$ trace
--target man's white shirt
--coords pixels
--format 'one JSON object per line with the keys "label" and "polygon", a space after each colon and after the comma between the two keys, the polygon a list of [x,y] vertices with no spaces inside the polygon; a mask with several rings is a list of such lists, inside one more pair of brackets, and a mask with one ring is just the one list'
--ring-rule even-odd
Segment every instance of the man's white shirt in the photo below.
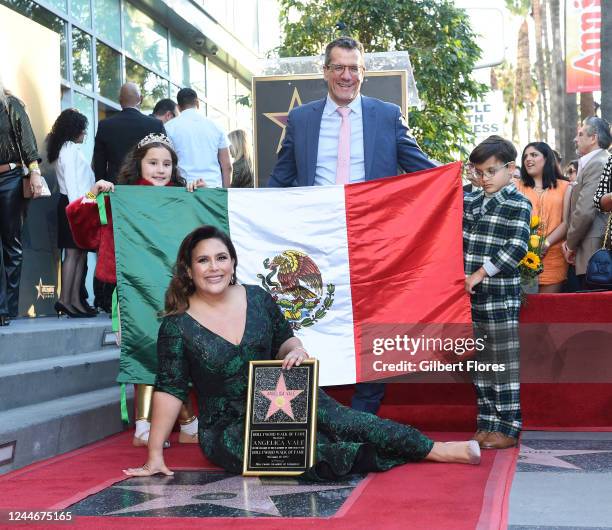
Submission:
{"label": "man's white shirt", "polygon": [[578,171],[577,176],[581,171],[589,162],[589,161],[597,155],[603,149],[599,148],[598,148],[586,154],[579,158],[578,165]]}
{"label": "man's white shirt", "polygon": [[224,131],[212,121],[205,117],[195,108],[182,110],[179,116],[167,122],[165,128],[174,145],[178,158],[178,164],[181,176],[189,182],[201,178],[205,180],[207,187],[222,187],[222,174],[218,159],[218,150],[229,146],[229,142]]}

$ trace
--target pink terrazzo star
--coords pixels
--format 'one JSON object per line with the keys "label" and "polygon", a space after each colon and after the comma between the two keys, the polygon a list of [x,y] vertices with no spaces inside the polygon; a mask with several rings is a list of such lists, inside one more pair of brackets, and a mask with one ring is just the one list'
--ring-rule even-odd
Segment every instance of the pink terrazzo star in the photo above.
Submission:
{"label": "pink terrazzo star", "polygon": [[295,419],[293,413],[291,406],[291,401],[304,391],[302,390],[287,390],[285,380],[283,374],[281,373],[275,390],[263,390],[259,392],[271,401],[265,420],[266,419],[273,415],[276,411],[281,410],[292,419]]}

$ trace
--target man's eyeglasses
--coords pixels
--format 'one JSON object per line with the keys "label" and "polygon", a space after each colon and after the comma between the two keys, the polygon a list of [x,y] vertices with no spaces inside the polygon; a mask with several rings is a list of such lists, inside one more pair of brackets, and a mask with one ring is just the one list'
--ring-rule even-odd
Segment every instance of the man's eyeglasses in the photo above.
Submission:
{"label": "man's eyeglasses", "polygon": [[333,72],[334,74],[339,75],[344,74],[345,69],[349,68],[348,69],[351,75],[358,75],[363,67],[359,65],[342,65],[330,63],[330,64],[326,66],[326,69]]}
{"label": "man's eyeglasses", "polygon": [[467,164],[466,167],[467,171],[478,178],[492,178],[502,169],[512,162],[509,162],[499,167],[492,167],[488,168],[483,172],[475,168],[473,164]]}
{"label": "man's eyeglasses", "polygon": [[568,174],[572,174],[577,173],[577,170],[573,168],[569,168],[571,169],[567,169],[566,172]]}

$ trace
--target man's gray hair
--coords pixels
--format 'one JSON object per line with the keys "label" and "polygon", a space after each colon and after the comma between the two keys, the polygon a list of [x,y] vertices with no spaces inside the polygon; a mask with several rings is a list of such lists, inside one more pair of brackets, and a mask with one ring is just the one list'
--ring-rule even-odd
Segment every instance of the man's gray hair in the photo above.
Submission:
{"label": "man's gray hair", "polygon": [[599,148],[608,149],[612,143],[612,134],[610,124],[604,119],[596,116],[592,116],[585,119],[583,123],[585,129],[585,133],[589,136],[597,135]]}
{"label": "man's gray hair", "polygon": [[325,52],[325,66],[329,66],[331,59],[331,50],[336,47],[339,47],[351,51],[349,50],[357,49],[360,53],[365,62],[365,55],[364,48],[361,42],[357,40],[347,36],[342,36],[329,43],[326,47]]}

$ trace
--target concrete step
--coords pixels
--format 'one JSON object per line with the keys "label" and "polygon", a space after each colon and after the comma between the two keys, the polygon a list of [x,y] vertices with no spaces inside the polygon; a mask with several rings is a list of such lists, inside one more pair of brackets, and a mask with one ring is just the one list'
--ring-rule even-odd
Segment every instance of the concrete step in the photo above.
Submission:
{"label": "concrete step", "polygon": [[0,365],[17,362],[27,361],[94,351],[103,348],[103,340],[106,334],[112,340],[111,321],[107,314],[101,314],[94,318],[79,319],[46,317],[42,318],[20,318],[12,321],[8,327],[0,327]]}
{"label": "concrete step", "polygon": [[[46,401],[0,413],[0,475],[34,462],[76,449],[122,431],[125,427],[120,418],[120,385],[113,386],[77,395]],[[127,385],[129,411],[133,406],[133,385]]]}
{"label": "concrete step", "polygon": [[90,352],[0,365],[0,411],[6,411],[15,408],[40,403],[85,392],[89,392],[112,386],[117,377],[120,351],[116,347]]}

